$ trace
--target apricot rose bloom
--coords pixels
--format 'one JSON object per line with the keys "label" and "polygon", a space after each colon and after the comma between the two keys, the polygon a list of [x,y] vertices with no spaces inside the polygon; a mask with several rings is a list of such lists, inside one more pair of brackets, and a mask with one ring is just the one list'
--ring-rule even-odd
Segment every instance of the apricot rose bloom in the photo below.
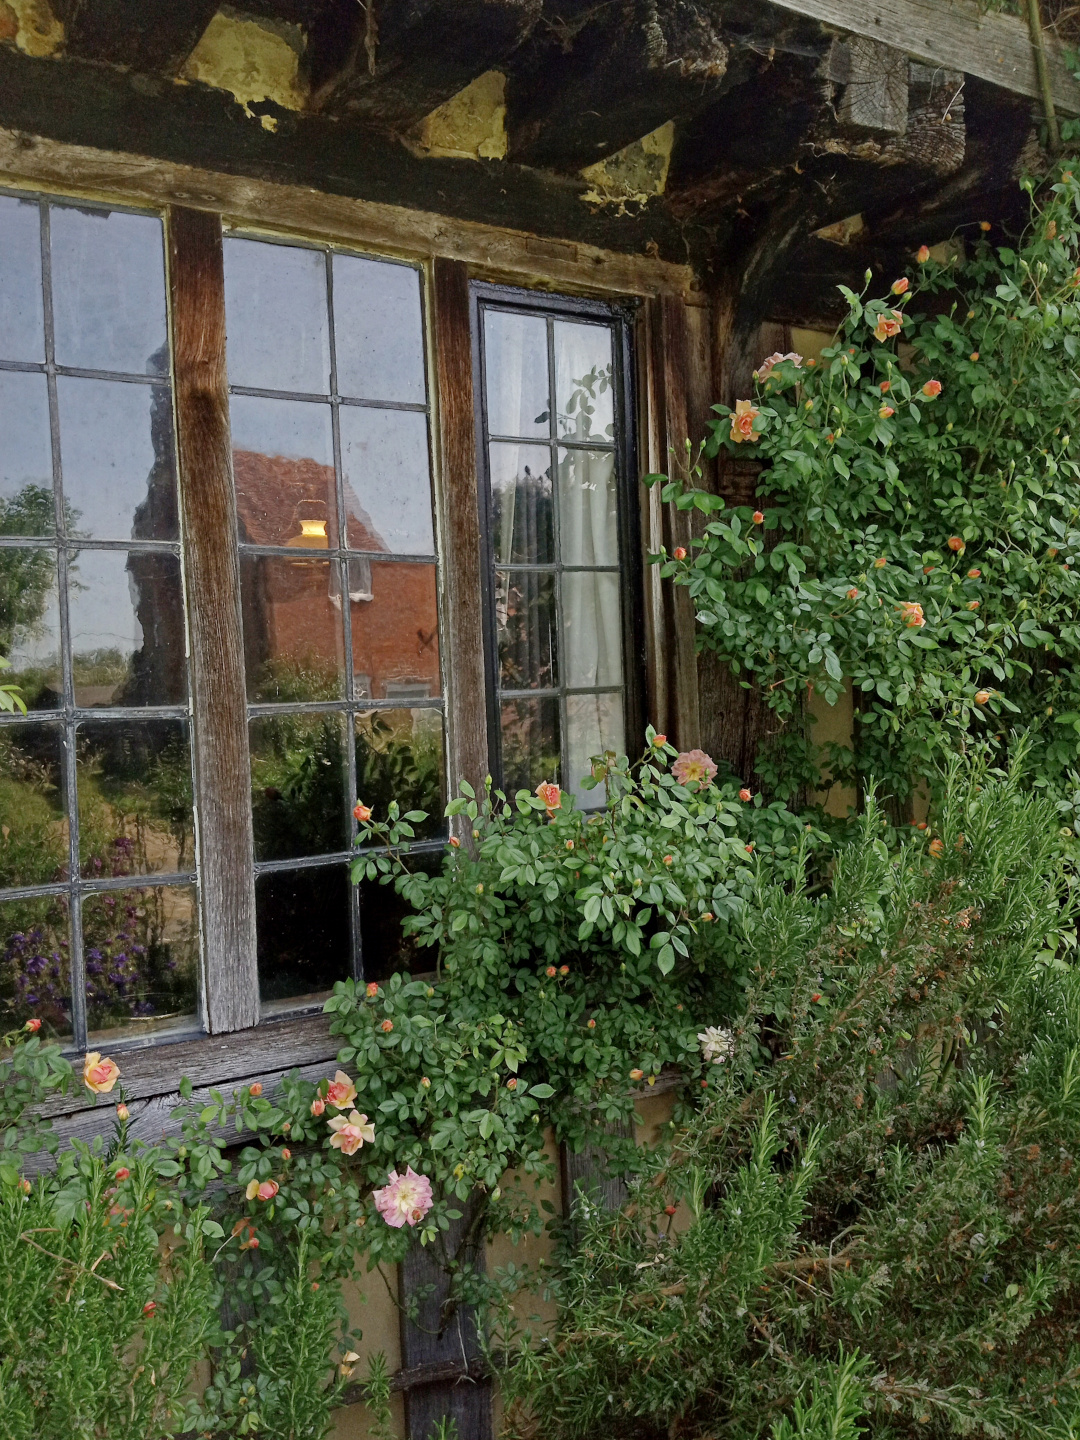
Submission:
{"label": "apricot rose bloom", "polygon": [[256,1179],[249,1181],[245,1194],[248,1200],[258,1199],[264,1202],[271,1200],[278,1192],[280,1187],[277,1181],[269,1180],[261,1182]]}
{"label": "apricot rose bloom", "polygon": [[338,1110],[348,1109],[356,1099],[357,1093],[354,1083],[343,1071],[338,1070],[333,1081],[329,1082],[325,1098],[327,1104]]}
{"label": "apricot rose bloom", "polygon": [[710,783],[717,773],[717,766],[707,754],[698,748],[687,752],[680,753],[671,768],[674,776],[683,785],[698,781],[702,785]]}
{"label": "apricot rose bloom", "polygon": [[324,1113],[326,1106],[326,1102],[322,1097],[317,1095],[312,1102],[310,1109],[313,1116],[320,1116]]}
{"label": "apricot rose bloom", "polygon": [[84,1057],[83,1072],[84,1085],[95,1093],[110,1093],[120,1075],[118,1066],[109,1057],[103,1060],[99,1052],[90,1052]]}
{"label": "apricot rose bloom", "polygon": [[881,343],[899,334],[903,323],[903,317],[901,313],[894,309],[879,316],[873,332],[876,339]]}
{"label": "apricot rose bloom", "polygon": [[28,1020],[25,1023],[24,1029],[31,1033],[36,1033],[41,1027],[41,1019],[36,1017]]}
{"label": "apricot rose bloom", "polygon": [[947,544],[949,549],[958,554],[963,552],[966,547],[964,540],[958,536],[953,536],[948,539]]}
{"label": "apricot rose bloom", "polygon": [[416,1226],[432,1208],[433,1200],[430,1178],[415,1173],[409,1165],[404,1175],[398,1175],[396,1171],[390,1171],[387,1185],[373,1192],[374,1202],[379,1213],[389,1226],[400,1229],[405,1224]]}
{"label": "apricot rose bloom", "polygon": [[903,602],[899,607],[904,624],[909,627],[918,628],[925,624],[925,618],[921,604],[913,602]]}
{"label": "apricot rose bloom", "polygon": [[368,1123],[368,1117],[353,1110],[347,1118],[339,1115],[330,1120],[329,1127],[334,1133],[329,1141],[332,1148],[338,1148],[344,1155],[352,1155],[360,1148],[364,1142],[373,1143],[375,1136],[374,1126]]}
{"label": "apricot rose bloom", "polygon": [[737,400],[735,410],[731,418],[730,439],[736,443],[742,443],[746,441],[752,441],[756,438],[753,429],[753,422],[760,413],[750,400]]}
{"label": "apricot rose bloom", "polygon": [[907,292],[910,283],[907,277],[903,277],[893,282],[891,289],[892,293],[899,296]]}
{"label": "apricot rose bloom", "polygon": [[371,808],[358,801],[353,810],[353,814],[358,823],[363,824],[369,821],[373,812]]}
{"label": "apricot rose bloom", "polygon": [[925,244],[919,247],[916,256],[918,263],[924,264],[930,259],[930,250]]}
{"label": "apricot rose bloom", "polygon": [[941,382],[936,379],[931,379],[922,386],[922,394],[928,398],[935,398],[941,393],[942,387]]}
{"label": "apricot rose bloom", "polygon": [[561,789],[555,782],[542,782],[536,786],[535,793],[546,807],[549,817],[553,816],[555,810],[561,808]]}

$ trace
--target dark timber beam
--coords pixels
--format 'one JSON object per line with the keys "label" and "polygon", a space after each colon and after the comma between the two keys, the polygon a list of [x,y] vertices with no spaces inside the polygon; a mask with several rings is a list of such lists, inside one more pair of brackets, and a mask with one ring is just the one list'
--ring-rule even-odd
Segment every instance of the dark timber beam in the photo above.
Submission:
{"label": "dark timber beam", "polygon": [[67,4],[54,7],[65,26],[66,52],[88,60],[118,65],[146,74],[158,73],[166,77],[175,76],[218,8],[218,0],[67,0]]}

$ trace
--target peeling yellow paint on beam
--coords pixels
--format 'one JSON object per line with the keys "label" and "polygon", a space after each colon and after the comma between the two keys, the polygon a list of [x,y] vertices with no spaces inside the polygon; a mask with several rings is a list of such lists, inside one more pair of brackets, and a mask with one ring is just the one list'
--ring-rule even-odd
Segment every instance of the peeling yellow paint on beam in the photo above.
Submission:
{"label": "peeling yellow paint on beam", "polygon": [[668,121],[656,129],[611,155],[582,169],[580,173],[591,187],[581,198],[587,203],[598,205],[615,204],[623,214],[629,204],[646,205],[651,198],[663,194],[666,186],[674,137],[674,122]]}
{"label": "peeling yellow paint on beam", "polygon": [[64,26],[53,14],[47,0],[0,0],[0,40],[13,40],[19,50],[35,59],[54,55],[63,45],[65,38]]}
{"label": "peeling yellow paint on beam", "polygon": [[[231,93],[249,117],[256,118],[251,105],[268,101],[288,110],[299,111],[306,106],[307,96],[301,83],[299,69],[304,37],[299,27],[277,23],[262,23],[223,8],[215,14],[183,67],[179,80],[200,82]],[[273,116],[258,116],[265,129],[275,130],[278,124]]]}
{"label": "peeling yellow paint on beam", "polygon": [[424,154],[444,158],[504,159],[507,152],[505,88],[505,77],[500,71],[492,70],[484,73],[425,117],[420,124],[416,148]]}

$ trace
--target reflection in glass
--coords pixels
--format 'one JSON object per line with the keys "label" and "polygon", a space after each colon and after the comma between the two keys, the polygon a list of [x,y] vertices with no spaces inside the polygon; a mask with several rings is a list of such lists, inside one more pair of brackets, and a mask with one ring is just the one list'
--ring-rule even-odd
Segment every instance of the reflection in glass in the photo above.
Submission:
{"label": "reflection in glass", "polygon": [[517,571],[496,571],[495,584],[495,604],[500,680],[502,689],[528,689],[549,687],[557,684],[555,589],[553,572]]}
{"label": "reflection in glass", "polygon": [[162,223],[158,217],[54,205],[51,209],[52,280],[56,362],[62,365],[137,374],[163,374],[168,367]]}
{"label": "reflection in glass", "polygon": [[88,1028],[91,1043],[169,1030],[193,1028],[198,1018],[199,924],[195,886],[146,886],[140,888],[85,895],[82,906]]}
{"label": "reflection in glass", "polygon": [[40,211],[36,203],[0,195],[0,359],[39,363],[44,361],[44,338]]}
{"label": "reflection in glass", "polygon": [[80,866],[84,877],[94,879],[133,875],[182,873],[194,869],[191,763],[187,724],[182,719],[154,719],[142,721],[96,721],[79,724],[76,739],[76,766],[78,790]]}
{"label": "reflection in glass", "polygon": [[559,704],[556,697],[542,697],[534,699],[503,700],[501,708],[503,790],[511,797],[519,788],[533,791],[541,781],[558,779],[560,769]]}
{"label": "reflection in glass", "polygon": [[550,564],[554,559],[553,521],[550,464],[550,450],[546,447],[493,442],[490,446],[490,480],[492,492],[492,539],[495,563],[504,565],[513,563]]}
{"label": "reflection in glass", "polygon": [[179,563],[174,555],[152,552],[83,550],[74,555],[69,569],[69,606],[75,704],[81,707],[162,705],[183,703],[187,694],[184,620]]}
{"label": "reflection in glass", "polygon": [[60,703],[60,647],[57,563],[55,551],[49,550],[0,546],[0,652],[9,660],[12,669],[4,675],[5,682],[19,683],[23,699],[30,709],[56,708]]}
{"label": "reflection in glass", "polygon": [[555,368],[559,438],[610,442],[614,433],[611,333],[610,326],[559,321],[554,323]]}
{"label": "reflection in glass", "polygon": [[421,316],[419,271],[405,265],[337,254],[333,256],[334,314],[338,392],[344,396],[401,403],[424,403],[425,397],[423,340]]}
{"label": "reflection in glass", "polygon": [[65,803],[62,730],[58,724],[27,723],[0,727],[0,887],[11,888],[52,883],[64,879],[68,873],[69,845]]}
{"label": "reflection in glass", "polygon": [[239,538],[242,543],[323,548],[338,544],[337,495],[334,467],[331,413],[329,404],[233,396],[230,407]]}
{"label": "reflection in glass", "polygon": [[40,1019],[42,1040],[70,1040],[71,1032],[70,936],[67,897],[61,895],[0,903],[0,1030],[5,1031],[21,1026],[29,1019]]}
{"label": "reflection in glass", "polygon": [[584,791],[579,782],[590,775],[592,758],[610,751],[618,755],[625,752],[623,701],[621,693],[568,696],[566,702],[568,773],[569,786],[582,808],[595,808],[604,804],[605,792],[602,786]]}
{"label": "reflection in glass", "polygon": [[357,797],[374,811],[377,819],[385,820],[389,803],[396,799],[402,811],[423,810],[429,818],[415,826],[417,838],[431,838],[445,833],[443,814],[445,786],[442,711],[426,708],[374,710],[355,716],[356,770]]}
{"label": "reflection in glass", "polygon": [[344,691],[344,648],[339,584],[331,561],[298,547],[296,558],[241,555],[241,589],[248,699],[254,702],[297,702],[342,698]]}
{"label": "reflection in glass", "polygon": [[570,572],[562,574],[563,633],[562,640],[566,684],[571,688],[622,684],[622,635],[619,574],[612,572]]}
{"label": "reflection in glass", "polygon": [[177,538],[178,526],[174,474],[171,395],[165,387],[59,376],[57,386],[64,497],[70,509],[69,528],[74,525],[80,538],[169,540]]}
{"label": "reflection in glass", "polygon": [[255,859],[264,861],[317,855],[345,851],[349,843],[346,800],[345,717],[339,714],[307,715],[288,714],[252,720],[249,727]]}
{"label": "reflection in glass", "polygon": [[[47,380],[43,374],[0,371],[0,535],[48,536],[55,532],[55,514],[52,481],[52,462]],[[3,260],[0,256],[0,274],[3,269]]]}
{"label": "reflection in glass", "polygon": [[365,698],[399,698],[404,700],[437,696],[440,692],[436,574],[435,565],[371,561],[371,601],[351,605],[353,648],[354,695]]}
{"label": "reflection in glass", "polygon": [[257,950],[260,993],[264,1007],[273,1007],[274,1003],[303,997],[315,1002],[325,999],[336,981],[346,979],[351,972],[350,918],[351,886],[346,864],[265,874],[256,879]]}
{"label": "reflection in glass", "polygon": [[423,413],[342,406],[339,415],[347,513],[348,546],[357,549],[424,555],[434,553],[428,449],[427,417]]}
{"label": "reflection in glass", "polygon": [[607,566],[618,567],[618,535],[616,487],[614,453],[610,451],[560,450],[558,462],[558,487],[561,557],[564,565]]}
{"label": "reflection in glass", "polygon": [[484,321],[484,337],[488,434],[525,437],[546,436],[550,433],[547,341],[547,327],[544,318],[487,309]]}
{"label": "reflection in glass", "polygon": [[[396,972],[407,971],[415,976],[433,973],[436,969],[437,951],[433,948],[420,946],[415,936],[402,934],[402,921],[413,912],[407,901],[399,895],[393,885],[380,885],[378,881],[361,880],[358,885],[362,942],[362,966],[364,981],[383,981]],[[409,860],[410,871],[437,874],[442,866],[442,854],[412,854]]]}
{"label": "reflection in glass", "polygon": [[231,385],[325,395],[329,391],[329,345],[325,259],[322,251],[228,237],[224,242],[228,377]]}

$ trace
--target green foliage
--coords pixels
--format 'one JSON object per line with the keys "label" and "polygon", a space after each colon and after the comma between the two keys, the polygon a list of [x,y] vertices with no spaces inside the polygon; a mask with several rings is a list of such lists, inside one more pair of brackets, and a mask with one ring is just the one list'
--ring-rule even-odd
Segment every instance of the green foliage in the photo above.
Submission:
{"label": "green foliage", "polygon": [[[845,290],[849,314],[819,362],[790,359],[761,370],[750,411],[752,435],[744,438],[728,408],[720,406],[704,450],[762,459],[763,525],[745,508],[730,509],[689,480],[664,480],[663,496],[709,517],[695,551],[685,561],[664,560],[663,571],[690,587],[705,644],[757,687],[788,728],[779,752],[762,769],[781,796],[813,784],[823,757],[838,780],[875,776],[886,794],[904,800],[919,783],[931,783],[944,751],[981,739],[1005,754],[1006,732],[1019,726],[1031,732],[1035,783],[1059,793],[1072,783],[1080,731],[1080,464],[1073,432],[1080,393],[1080,181],[1066,164],[1044,190],[1021,246],[993,248],[982,240],[960,264],[921,261],[915,287],[873,299]],[[855,690],[855,752],[822,754],[803,740],[802,707],[809,688],[835,704],[846,677]]]}

